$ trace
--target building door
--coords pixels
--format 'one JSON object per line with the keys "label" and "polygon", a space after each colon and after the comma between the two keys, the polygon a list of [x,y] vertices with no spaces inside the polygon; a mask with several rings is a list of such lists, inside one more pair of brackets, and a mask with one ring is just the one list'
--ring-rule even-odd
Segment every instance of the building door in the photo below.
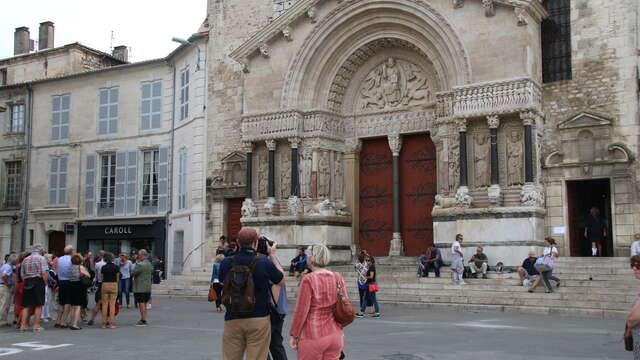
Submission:
{"label": "building door", "polygon": [[240,221],[241,217],[241,211],[243,200],[243,198],[234,198],[230,199],[227,199],[227,236],[228,240],[236,240],[238,234],[242,226]]}
{"label": "building door", "polygon": [[359,165],[359,243],[361,248],[368,251],[372,256],[388,256],[390,247],[390,242],[392,238],[393,224],[392,178],[393,174],[392,155],[387,138],[380,138],[363,141]]}
{"label": "building door", "polygon": [[54,231],[49,233],[48,248],[48,253],[52,254],[59,257],[64,255],[64,250],[66,238],[65,233],[60,231]]}
{"label": "building door", "polygon": [[417,256],[433,243],[433,223],[431,213],[435,200],[437,190],[436,169],[436,154],[435,147],[429,135],[425,134],[402,136],[402,149],[400,155],[400,202],[401,232],[404,245],[404,255],[409,256]]}
{"label": "building door", "polygon": [[585,236],[585,227],[586,227],[591,208],[595,207],[599,209],[600,215],[606,224],[606,231],[607,235],[603,242],[603,250],[602,252],[604,256],[613,256],[614,251],[612,235],[610,182],[607,178],[598,180],[567,181],[568,217],[569,221],[570,252],[571,256],[591,256],[591,244]]}

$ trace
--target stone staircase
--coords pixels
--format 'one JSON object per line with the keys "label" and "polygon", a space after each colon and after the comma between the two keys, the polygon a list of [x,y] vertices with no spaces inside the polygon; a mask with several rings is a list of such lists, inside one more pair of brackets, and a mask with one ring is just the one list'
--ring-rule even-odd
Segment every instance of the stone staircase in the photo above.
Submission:
{"label": "stone staircase", "polygon": [[[499,274],[489,274],[489,279],[466,279],[467,285],[454,285],[451,281],[451,271],[447,268],[442,268],[442,278],[416,278],[416,258],[379,258],[377,266],[379,287],[378,300],[381,304],[391,304],[439,309],[464,310],[486,310],[534,314],[620,318],[626,315],[636,297],[640,292],[640,281],[635,280],[626,258],[562,258],[556,261],[554,274],[562,280],[561,285],[554,294],[546,294],[542,285],[533,294],[527,292],[527,288],[519,285],[517,273]],[[188,275],[175,276],[159,285],[154,285],[154,295],[179,297],[206,298],[210,276],[209,269],[205,267]],[[343,275],[347,283],[349,295],[355,306],[358,302],[358,294],[353,266],[348,265],[331,267]],[[287,289],[290,300],[295,301],[299,279],[287,276]]]}

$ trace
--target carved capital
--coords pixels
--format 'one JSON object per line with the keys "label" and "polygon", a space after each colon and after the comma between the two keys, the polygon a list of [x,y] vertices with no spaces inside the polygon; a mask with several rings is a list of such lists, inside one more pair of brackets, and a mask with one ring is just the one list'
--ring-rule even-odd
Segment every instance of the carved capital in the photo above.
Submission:
{"label": "carved capital", "polygon": [[274,140],[266,140],[265,142],[268,150],[271,151],[275,151],[276,149],[276,141]]}
{"label": "carved capital", "polygon": [[497,115],[493,115],[491,116],[487,116],[487,120],[488,126],[490,129],[496,129],[499,127],[500,123],[499,117]]}
{"label": "carved capital", "polygon": [[514,11],[517,21],[517,25],[520,26],[524,26],[528,25],[527,13],[525,9],[520,7],[516,7],[515,6]]}
{"label": "carved capital", "polygon": [[388,142],[393,155],[394,156],[399,156],[400,154],[401,149],[402,145],[402,137],[398,134],[390,134],[392,135],[388,135]]}
{"label": "carved capital", "polygon": [[462,8],[464,5],[464,0],[453,0],[453,7],[456,8]]}
{"label": "carved capital", "polygon": [[482,5],[485,11],[485,16],[488,17],[493,17],[495,14],[495,7],[494,0],[482,0]]}
{"label": "carved capital", "polygon": [[242,145],[242,150],[246,153],[252,153],[253,151],[253,143],[251,142],[243,142]]}
{"label": "carved capital", "polygon": [[265,43],[264,43],[259,46],[259,51],[262,56],[268,58],[270,55],[270,47]]}
{"label": "carved capital", "polygon": [[311,22],[312,23],[316,23],[317,21],[317,9],[314,5],[307,10],[307,15]]}
{"label": "carved capital", "polygon": [[297,149],[299,146],[301,142],[301,139],[297,137],[291,137],[293,138],[288,138],[288,140],[292,149]]}
{"label": "carved capital", "polygon": [[459,133],[460,132],[466,132],[467,130],[467,120],[464,118],[459,118],[455,120],[455,126]]}
{"label": "carved capital", "polygon": [[354,138],[349,138],[345,140],[345,152],[350,153],[359,153],[361,150],[362,146],[362,142],[360,139]]}
{"label": "carved capital", "polygon": [[293,30],[291,26],[289,24],[282,29],[282,33],[284,37],[287,41],[292,41],[293,39],[292,34]]}
{"label": "carved capital", "polygon": [[238,63],[242,72],[247,73],[249,73],[249,69],[248,65],[249,61],[247,58],[245,58],[241,60],[238,60]]}
{"label": "carved capital", "polygon": [[522,112],[520,113],[520,117],[522,121],[524,126],[532,125],[536,124],[535,123],[536,114],[530,111],[525,111],[527,112]]}

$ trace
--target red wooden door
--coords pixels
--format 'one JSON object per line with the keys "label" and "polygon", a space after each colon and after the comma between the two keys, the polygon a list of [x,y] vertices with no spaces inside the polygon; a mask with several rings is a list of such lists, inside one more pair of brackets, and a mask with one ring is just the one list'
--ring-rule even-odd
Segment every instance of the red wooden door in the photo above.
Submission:
{"label": "red wooden door", "polygon": [[58,231],[54,231],[49,234],[49,240],[48,253],[52,254],[59,257],[64,255],[64,250],[66,238],[65,233]]}
{"label": "red wooden door", "polygon": [[417,256],[422,252],[426,250],[427,246],[433,243],[433,223],[431,212],[434,205],[437,188],[436,165],[436,154],[435,147],[430,137],[426,134],[403,136],[403,142],[400,157],[400,195],[401,233],[404,245],[404,252],[406,256]]}
{"label": "red wooden door", "polygon": [[240,221],[241,215],[241,209],[243,201],[243,198],[232,198],[227,200],[227,240],[236,240],[238,232],[239,232],[242,226]]}
{"label": "red wooden door", "polygon": [[392,162],[392,155],[386,138],[364,140],[360,156],[359,179],[359,243],[361,248],[367,250],[372,256],[388,256],[393,229],[392,178],[393,173]]}

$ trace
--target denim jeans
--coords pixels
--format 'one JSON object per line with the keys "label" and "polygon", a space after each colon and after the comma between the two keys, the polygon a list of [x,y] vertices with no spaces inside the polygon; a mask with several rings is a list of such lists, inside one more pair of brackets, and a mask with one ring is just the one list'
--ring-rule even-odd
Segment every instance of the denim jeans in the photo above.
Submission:
{"label": "denim jeans", "polygon": [[362,310],[363,306],[366,308],[366,297],[367,291],[366,284],[364,288],[361,288],[357,282],[359,293],[360,307]]}
{"label": "denim jeans", "polygon": [[124,293],[126,297],[126,302],[128,306],[130,303],[130,294],[131,280],[132,279],[129,278],[125,279],[120,279],[118,289],[118,302],[122,305],[124,305],[122,297],[123,293]]}
{"label": "denim jeans", "polygon": [[375,312],[378,313],[380,312],[379,305],[377,301],[376,294],[375,292],[370,292],[365,290],[366,294],[365,296],[365,300],[361,305],[360,312],[364,313],[366,310],[367,305],[370,304],[374,307]]}

